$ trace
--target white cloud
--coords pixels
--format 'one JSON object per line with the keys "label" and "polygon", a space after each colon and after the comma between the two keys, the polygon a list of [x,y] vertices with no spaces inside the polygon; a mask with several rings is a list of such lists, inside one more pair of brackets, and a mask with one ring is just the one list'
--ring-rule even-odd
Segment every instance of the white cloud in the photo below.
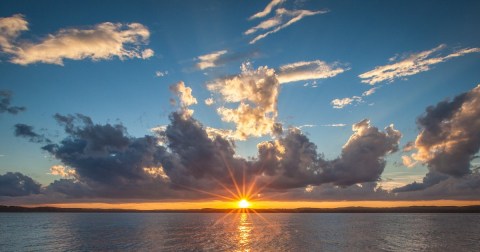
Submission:
{"label": "white cloud", "polygon": [[0,47],[2,51],[10,54],[15,52],[15,47],[12,43],[22,32],[28,30],[28,23],[25,19],[23,15],[17,14],[10,17],[0,18]]}
{"label": "white cloud", "polygon": [[76,28],[61,29],[56,34],[49,34],[38,42],[26,41],[17,39],[21,32],[28,30],[28,23],[22,15],[17,14],[11,17],[0,19],[0,28],[2,32],[0,36],[0,42],[1,50],[11,57],[10,61],[15,64],[26,65],[39,62],[51,64],[63,65],[63,59],[80,60],[89,58],[95,61],[110,59],[117,56],[121,60],[129,58],[138,58],[145,59],[153,56],[155,52],[151,49],[142,49],[142,44],[148,43],[150,32],[144,25],[137,23],[126,24],[105,22],[91,27],[82,29]]}
{"label": "white cloud", "polygon": [[278,79],[281,84],[285,83],[298,81],[302,81],[314,79],[321,79],[330,78],[350,69],[346,68],[338,67],[338,63],[329,64],[323,61],[319,60],[315,60],[313,61],[303,61],[284,65],[280,67],[278,75]]}
{"label": "white cloud", "polygon": [[163,77],[167,75],[168,75],[168,71],[156,71],[155,74],[156,77]]}
{"label": "white cloud", "polygon": [[217,110],[223,121],[235,123],[236,127],[234,134],[236,139],[243,140],[250,136],[262,136],[267,134],[271,134],[276,123],[277,113],[277,102],[280,82],[279,83],[275,74],[275,70],[267,67],[260,67],[256,70],[251,67],[249,63],[243,63],[240,74],[229,78],[219,79],[207,84],[207,88],[212,92],[220,94],[224,102],[238,104],[237,108],[219,107]]}
{"label": "white cloud", "polygon": [[275,16],[269,19],[264,21],[258,25],[251,28],[246,31],[245,34],[252,34],[260,30],[272,29],[267,32],[257,36],[248,43],[253,44],[260,40],[289,26],[299,21],[305,17],[314,15],[327,13],[329,11],[323,10],[319,11],[301,10],[287,10],[283,8],[278,8],[275,13]]}
{"label": "white cloud", "polygon": [[146,59],[154,56],[154,52],[153,50],[148,48],[148,49],[143,50],[142,53],[142,57],[140,58],[145,59]]}
{"label": "white cloud", "polygon": [[197,58],[200,62],[197,63],[197,67],[202,70],[209,68],[212,68],[217,66],[217,63],[221,56],[227,53],[227,50],[220,50],[222,51],[217,51],[212,53],[200,56]]}
{"label": "white cloud", "polygon": [[192,116],[194,112],[194,110],[190,109],[189,106],[196,104],[197,104],[197,100],[196,99],[192,94],[192,89],[189,87],[185,86],[184,82],[180,80],[177,84],[170,86],[170,90],[178,96],[180,107],[182,113],[185,118],[188,118]]}
{"label": "white cloud", "polygon": [[215,103],[214,99],[210,97],[210,98],[205,99],[205,101],[204,101],[207,106],[210,106],[214,104]]}
{"label": "white cloud", "polygon": [[[457,50],[450,54],[444,56],[438,55],[434,55],[434,53],[438,53],[446,48],[446,45],[442,44],[432,49],[418,53],[414,53],[395,63],[387,65],[374,67],[375,69],[359,75],[363,82],[372,85],[384,81],[391,82],[398,78],[410,76],[422,72],[430,70],[430,66],[441,63],[453,58],[462,56],[467,54],[480,52],[480,48],[465,48]],[[398,57],[392,57],[389,61],[394,61]]]}
{"label": "white cloud", "polygon": [[[339,99],[334,99],[331,103],[333,107],[334,108],[341,109],[349,105],[356,104],[364,102],[364,97],[369,96],[375,93],[378,88],[379,90],[380,86],[376,86],[378,87],[373,87],[368,90],[363,92],[361,96],[355,96]],[[368,105],[372,105],[374,104],[370,104]]]}
{"label": "white cloud", "polygon": [[340,109],[344,108],[344,107],[353,103],[358,103],[362,101],[362,98],[358,96],[353,96],[352,98],[348,97],[340,99],[338,99],[338,98],[331,101],[331,106],[332,104],[333,108]]}
{"label": "white cloud", "polygon": [[363,97],[368,96],[369,96],[375,93],[378,88],[379,87],[374,87],[372,88],[371,88],[368,90],[362,93],[362,95]]}
{"label": "white cloud", "polygon": [[335,124],[324,124],[319,126],[328,127],[344,127],[348,125],[343,123],[342,123],[339,123]]}
{"label": "white cloud", "polygon": [[52,165],[50,169],[50,173],[51,175],[60,176],[64,178],[76,178],[77,175],[75,170],[62,165]]}
{"label": "white cloud", "polygon": [[272,0],[265,8],[264,10],[253,15],[248,19],[251,20],[257,18],[261,18],[267,16],[272,10],[272,9],[278,5],[279,5],[286,1],[284,0]]}

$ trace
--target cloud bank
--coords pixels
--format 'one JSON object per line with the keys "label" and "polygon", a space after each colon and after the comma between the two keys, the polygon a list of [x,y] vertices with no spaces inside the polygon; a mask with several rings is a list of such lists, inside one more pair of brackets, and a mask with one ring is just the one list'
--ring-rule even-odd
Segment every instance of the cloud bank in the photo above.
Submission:
{"label": "cloud bank", "polygon": [[137,58],[145,59],[154,56],[154,50],[147,48],[143,49],[143,45],[148,43],[150,35],[148,28],[139,23],[132,23],[126,24],[105,22],[86,28],[68,28],[62,29],[54,34],[49,34],[38,41],[19,40],[21,33],[29,30],[28,23],[23,15],[18,14],[13,16],[0,19],[0,50],[5,54],[10,56],[10,62],[17,64],[24,65],[35,63],[42,63],[62,65],[65,59],[76,60],[80,60],[88,58],[95,61],[102,60],[106,60],[116,57],[122,60],[126,59]]}

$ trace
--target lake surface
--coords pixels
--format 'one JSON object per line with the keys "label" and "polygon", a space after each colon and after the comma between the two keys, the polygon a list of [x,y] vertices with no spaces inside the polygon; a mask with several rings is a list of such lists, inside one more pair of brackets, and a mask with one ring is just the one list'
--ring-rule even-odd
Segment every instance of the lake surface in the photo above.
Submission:
{"label": "lake surface", "polygon": [[480,251],[480,214],[433,214],[357,213],[353,214],[313,213],[236,214],[204,213],[0,213],[0,251],[182,251],[456,251]]}

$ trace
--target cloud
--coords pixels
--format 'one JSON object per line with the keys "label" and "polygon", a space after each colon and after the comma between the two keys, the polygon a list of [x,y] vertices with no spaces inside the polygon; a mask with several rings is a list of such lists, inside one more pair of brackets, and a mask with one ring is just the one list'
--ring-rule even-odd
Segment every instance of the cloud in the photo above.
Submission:
{"label": "cloud", "polygon": [[305,187],[309,185],[319,185],[329,183],[341,186],[349,186],[357,183],[378,181],[385,166],[384,156],[396,151],[401,134],[391,126],[387,127],[384,132],[380,132],[377,128],[370,125],[368,120],[364,120],[352,126],[354,132],[348,141],[343,147],[341,155],[333,160],[325,160],[316,150],[317,146],[297,129],[290,129],[286,136],[270,141],[263,142],[258,145],[258,160],[256,164],[265,176],[275,177],[273,181],[269,182],[271,187],[279,189],[296,188]]}
{"label": "cloud", "polygon": [[344,107],[353,103],[357,103],[362,102],[362,98],[358,96],[353,96],[352,98],[348,97],[340,99],[338,99],[338,98],[331,101],[331,106],[332,104],[333,108],[340,109],[344,108]]}
{"label": "cloud", "polygon": [[210,97],[210,98],[205,99],[204,102],[207,106],[210,106],[214,104],[215,103],[214,99]]}
{"label": "cloud", "polygon": [[0,196],[16,197],[21,196],[26,196],[32,194],[39,194],[41,185],[35,181],[31,178],[18,172],[13,173],[8,171],[5,175],[0,175]]}
{"label": "cloud", "polygon": [[184,82],[180,80],[177,84],[170,86],[170,90],[175,94],[177,95],[179,100],[181,113],[186,117],[190,117],[194,114],[194,110],[189,108],[189,106],[196,104],[197,104],[197,100],[196,99],[192,94],[192,89],[189,87],[185,86]]}
{"label": "cloud", "polygon": [[397,151],[399,142],[402,135],[399,131],[394,129],[393,125],[386,127],[384,132],[379,131],[378,128],[371,126],[369,120],[365,119],[351,126],[354,133],[343,147],[341,155],[339,159],[333,161],[333,166],[325,171],[325,176],[329,177],[335,181],[335,184],[344,186],[364,182],[372,182],[378,180],[384,169],[385,163],[384,156]]}
{"label": "cloud", "polygon": [[212,53],[200,56],[197,59],[201,62],[198,62],[196,66],[200,69],[202,70],[210,68],[217,67],[217,64],[220,59],[221,56],[227,53],[227,50],[220,50],[222,51],[217,51]]}
{"label": "cloud", "polygon": [[342,123],[339,123],[335,124],[324,124],[319,126],[328,127],[344,127],[348,125],[343,123]]}
{"label": "cloud", "polygon": [[65,166],[61,165],[52,165],[50,169],[50,173],[51,175],[60,176],[64,178],[73,178],[77,177],[76,171]]}
{"label": "cloud", "polygon": [[452,100],[443,101],[434,106],[427,107],[425,114],[418,118],[417,123],[421,131],[417,137],[414,144],[415,152],[410,156],[415,160],[427,165],[431,171],[433,171],[452,176],[459,177],[471,173],[471,161],[480,149],[480,85],[467,92],[457,96]]}
{"label": "cloud", "polygon": [[395,189],[395,192],[405,192],[425,190],[444,182],[451,188],[453,182],[462,184],[466,181],[472,181],[471,178],[476,178],[478,183],[478,174],[472,175],[471,162],[476,156],[480,149],[480,85],[467,92],[459,95],[452,100],[446,100],[441,102],[434,106],[429,106],[426,110],[425,114],[418,118],[417,123],[421,131],[414,142],[409,142],[403,151],[408,152],[413,151],[414,153],[409,156],[406,155],[402,157],[404,165],[408,167],[412,166],[418,163],[426,164],[429,170],[421,183],[414,182],[403,187]]}
{"label": "cloud", "polygon": [[[440,52],[446,48],[446,45],[442,44],[435,48],[417,53],[413,53],[405,57],[401,60],[389,65],[379,66],[372,70],[359,75],[363,82],[372,85],[383,81],[392,82],[396,79],[413,75],[422,72],[430,70],[432,65],[438,64],[457,57],[463,56],[467,54],[480,52],[480,48],[467,48],[459,49],[447,55],[440,55]],[[396,58],[392,59],[396,61]]]}
{"label": "cloud", "polygon": [[207,85],[207,89],[220,95],[222,100],[228,103],[235,103],[239,105],[235,108],[229,108],[223,105],[216,110],[220,114],[223,121],[236,123],[235,134],[237,139],[245,139],[250,136],[262,136],[271,133],[277,118],[277,105],[279,89],[280,84],[275,74],[275,70],[267,67],[260,67],[254,70],[249,63],[243,63],[241,69],[241,74],[234,76],[215,80]]}
{"label": "cloud", "polygon": [[378,87],[374,87],[364,92],[363,92],[361,96],[354,96],[350,97],[342,98],[341,99],[337,98],[331,101],[332,108],[341,109],[349,105],[356,104],[364,102],[364,97],[370,96],[376,92],[376,90],[380,88],[380,86]]}
{"label": "cloud", "polygon": [[323,14],[328,12],[328,10],[313,11],[307,10],[289,10],[282,8],[278,8],[280,9],[276,9],[275,16],[269,19],[262,22],[258,25],[251,28],[244,33],[248,35],[255,33],[260,30],[266,30],[270,29],[268,32],[258,35],[248,43],[253,44],[262,39],[287,27],[299,21],[305,17],[319,14]]}
{"label": "cloud", "polygon": [[[5,113],[13,114],[13,115],[17,114],[26,110],[26,108],[24,107],[16,106],[12,106],[10,105],[12,97],[12,92],[7,90],[0,90],[0,114]],[[1,44],[1,40],[0,42]]]}
{"label": "cloud", "polygon": [[17,137],[22,137],[27,138],[30,142],[37,143],[47,143],[51,142],[50,140],[43,135],[34,132],[34,130],[33,126],[31,126],[24,124],[16,124],[15,126],[15,130],[14,135]]}
{"label": "cloud", "polygon": [[23,15],[17,14],[9,17],[0,18],[0,48],[2,52],[9,53],[14,53],[16,49],[12,42],[14,40],[24,31],[28,31],[28,23],[25,19]]}
{"label": "cloud", "polygon": [[156,77],[163,77],[167,75],[168,75],[168,71],[156,71],[155,74]]}
{"label": "cloud", "polygon": [[289,64],[281,66],[278,73],[278,79],[281,84],[291,82],[308,80],[315,79],[320,79],[331,78],[349,69],[347,68],[338,67],[338,63],[328,64],[325,62],[320,60],[308,61],[310,62],[303,61]]}
{"label": "cloud", "polygon": [[10,56],[10,62],[22,65],[26,65],[39,62],[43,63],[52,64],[63,65],[64,59],[79,60],[89,58],[95,61],[100,60],[106,60],[117,56],[120,60],[131,58],[139,58],[144,59],[154,56],[153,50],[148,48],[142,50],[142,45],[147,43],[150,36],[148,28],[141,24],[137,23],[124,24],[107,22],[98,24],[92,27],[82,29],[78,28],[68,28],[62,29],[54,34],[49,34],[37,42],[22,40],[17,40],[21,33],[28,30],[28,24],[23,15],[18,14],[11,17],[0,19],[0,28],[3,32],[0,36],[0,45],[3,52]]}
{"label": "cloud", "polygon": [[248,19],[250,20],[258,18],[261,18],[266,16],[271,12],[273,8],[285,2],[285,0],[272,0],[265,8],[264,10],[253,15]]}

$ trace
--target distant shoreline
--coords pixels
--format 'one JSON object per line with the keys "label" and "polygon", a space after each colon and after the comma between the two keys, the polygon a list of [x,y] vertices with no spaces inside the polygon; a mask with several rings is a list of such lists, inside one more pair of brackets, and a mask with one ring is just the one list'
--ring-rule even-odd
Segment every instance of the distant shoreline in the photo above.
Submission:
{"label": "distant shoreline", "polygon": [[[480,205],[473,206],[422,206],[400,207],[382,208],[360,207],[327,208],[307,208],[285,209],[252,209],[259,213],[480,213]],[[6,206],[0,205],[0,212],[64,212],[68,213],[73,212],[84,213],[226,213],[243,209],[216,209],[212,208],[196,209],[180,209],[176,210],[172,209],[156,210],[117,209],[82,208],[69,208],[47,207],[34,207]]]}

